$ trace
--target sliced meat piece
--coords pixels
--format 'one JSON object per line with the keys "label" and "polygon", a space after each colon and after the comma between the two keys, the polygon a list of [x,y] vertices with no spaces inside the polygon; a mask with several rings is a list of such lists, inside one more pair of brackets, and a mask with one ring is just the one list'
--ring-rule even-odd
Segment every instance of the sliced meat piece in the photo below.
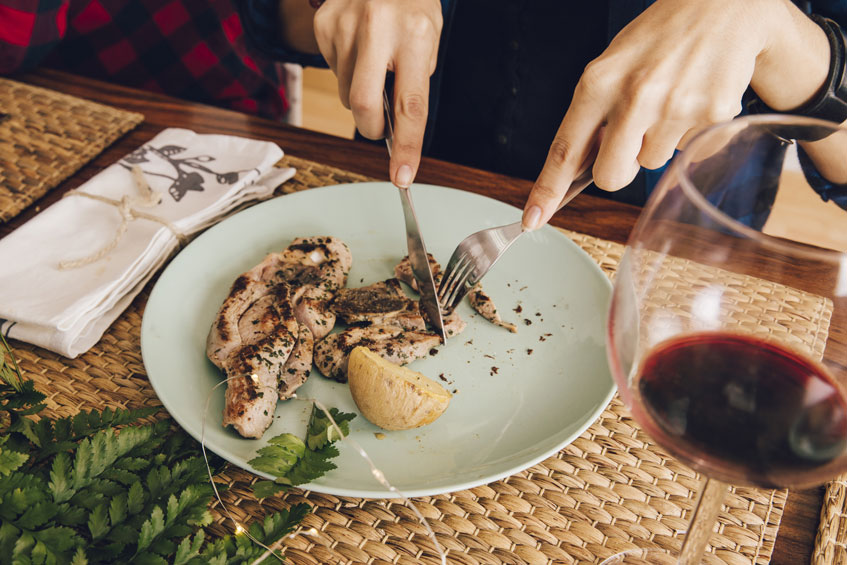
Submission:
{"label": "sliced meat piece", "polygon": [[328,291],[333,292],[346,284],[347,276],[352,265],[352,255],[346,244],[340,239],[330,236],[314,236],[310,237],[297,238],[283,251],[279,255],[279,270],[277,276],[289,283],[292,287],[307,286],[316,286]]}
{"label": "sliced meat piece", "polygon": [[[418,292],[417,281],[414,276],[410,262],[409,257],[405,256],[395,267],[394,272],[396,278],[410,286],[414,291]],[[436,261],[432,254],[427,253],[428,260],[432,269],[434,282],[437,288],[440,282],[441,272],[440,264]]]}
{"label": "sliced meat piece", "polygon": [[365,346],[391,362],[403,365],[427,355],[430,350],[441,343],[441,338],[437,334],[426,332],[408,331],[396,325],[372,325],[363,327],[355,326],[338,333],[332,334],[315,344],[314,362],[322,375],[340,382],[347,382],[347,365],[350,352],[358,345]]}
{"label": "sliced meat piece", "polygon": [[299,332],[295,347],[282,368],[278,378],[278,392],[280,401],[288,398],[306,381],[310,374],[313,362],[314,341],[312,333],[306,325],[299,324]]}
{"label": "sliced meat piece", "polygon": [[285,250],[278,254],[274,268],[274,278],[288,283],[296,289],[293,303],[298,321],[309,328],[316,340],[330,332],[335,323],[335,315],[327,306],[336,291],[346,284],[347,276],[352,265],[352,256],[346,244],[338,238],[327,236],[296,238]]}
{"label": "sliced meat piece", "polygon": [[349,324],[366,323],[378,325],[397,325],[407,330],[420,331],[426,331],[425,321],[421,315],[417,302],[407,297],[396,278],[392,278],[364,287],[351,289],[347,288],[339,289],[330,307],[342,321]]}
{"label": "sliced meat piece", "polygon": [[329,306],[334,294],[319,287],[311,286],[301,287],[296,296],[294,312],[298,321],[309,329],[315,339],[321,339],[330,332],[336,323],[336,315]]}
{"label": "sliced meat piece", "polygon": [[462,319],[458,313],[455,310],[451,313],[443,318],[443,328],[448,339],[462,332],[467,326],[466,322]]}
{"label": "sliced meat piece", "polygon": [[471,307],[483,317],[494,324],[505,328],[514,333],[517,333],[517,327],[515,324],[502,320],[492,300],[482,289],[479,283],[469,290],[467,294]]}
{"label": "sliced meat piece", "polygon": [[224,425],[232,425],[244,437],[259,438],[272,421],[278,394],[278,376],[295,346],[299,329],[290,302],[291,293],[288,284],[270,284],[261,280],[251,280],[249,272],[238,278],[221,307],[207,339],[207,355],[213,363],[224,371],[228,379],[223,420]]}

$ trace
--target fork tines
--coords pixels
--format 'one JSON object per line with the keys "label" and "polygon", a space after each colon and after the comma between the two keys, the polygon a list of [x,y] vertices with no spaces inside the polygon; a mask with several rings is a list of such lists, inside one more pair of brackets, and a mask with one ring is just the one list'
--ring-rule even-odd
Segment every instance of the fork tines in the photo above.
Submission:
{"label": "fork tines", "polygon": [[441,282],[438,289],[438,298],[442,308],[447,314],[451,313],[474,284],[475,282],[470,282],[474,274],[474,262],[473,258],[470,254],[464,253],[458,256],[454,255],[449,261],[447,266],[443,274]]}

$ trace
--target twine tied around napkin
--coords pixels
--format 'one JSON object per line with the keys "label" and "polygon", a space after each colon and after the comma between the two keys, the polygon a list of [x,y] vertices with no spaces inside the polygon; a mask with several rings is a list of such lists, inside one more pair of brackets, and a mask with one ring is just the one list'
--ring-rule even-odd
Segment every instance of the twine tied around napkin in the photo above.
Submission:
{"label": "twine tied around napkin", "polygon": [[98,261],[107,255],[116,247],[127,230],[129,222],[139,218],[157,222],[168,228],[176,237],[181,248],[187,241],[187,237],[181,232],[169,221],[155,215],[140,211],[135,207],[152,208],[161,202],[163,194],[152,189],[145,179],[143,172],[138,165],[132,165],[131,172],[135,185],[140,194],[136,196],[125,195],[119,200],[77,190],[68,191],[63,197],[74,196],[81,196],[115,206],[121,214],[121,222],[116,231],[113,239],[99,250],[85,257],[73,260],[61,261],[57,267],[61,270],[68,270],[78,268]]}

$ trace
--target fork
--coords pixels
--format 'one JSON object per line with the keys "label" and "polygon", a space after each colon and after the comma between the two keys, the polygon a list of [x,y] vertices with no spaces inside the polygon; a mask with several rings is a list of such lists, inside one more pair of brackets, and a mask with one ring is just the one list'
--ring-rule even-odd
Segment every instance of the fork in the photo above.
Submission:
{"label": "fork", "polygon": [[[450,258],[442,276],[438,291],[438,300],[445,315],[451,313],[470,289],[476,285],[504,253],[524,232],[521,221],[511,224],[485,229],[472,234],[460,242]],[[592,183],[592,169],[589,165],[572,183],[556,210],[557,212]]]}

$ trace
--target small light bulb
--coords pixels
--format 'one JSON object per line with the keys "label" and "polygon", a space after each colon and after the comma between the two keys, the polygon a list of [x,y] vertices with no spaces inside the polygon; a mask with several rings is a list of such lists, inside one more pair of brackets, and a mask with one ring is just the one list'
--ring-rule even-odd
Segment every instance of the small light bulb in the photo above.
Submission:
{"label": "small light bulb", "polygon": [[240,524],[236,524],[236,526],[235,531],[236,535],[242,534],[245,532],[245,528]]}

